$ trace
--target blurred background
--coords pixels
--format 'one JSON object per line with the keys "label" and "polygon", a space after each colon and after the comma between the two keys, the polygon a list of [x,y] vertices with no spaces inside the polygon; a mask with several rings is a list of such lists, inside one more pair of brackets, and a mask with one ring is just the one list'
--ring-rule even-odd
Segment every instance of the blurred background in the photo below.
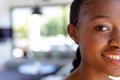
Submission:
{"label": "blurred background", "polygon": [[67,24],[69,23],[69,8],[72,1],[73,0],[0,0],[0,80],[61,80],[66,76],[67,76],[72,68],[72,62],[75,57],[75,53],[77,46],[69,37],[66,31]]}

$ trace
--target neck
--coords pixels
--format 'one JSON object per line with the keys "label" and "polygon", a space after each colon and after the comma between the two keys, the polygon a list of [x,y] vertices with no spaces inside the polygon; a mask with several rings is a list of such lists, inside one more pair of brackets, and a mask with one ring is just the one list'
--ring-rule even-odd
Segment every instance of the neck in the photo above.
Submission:
{"label": "neck", "polygon": [[81,74],[77,76],[81,77],[78,79],[83,80],[112,80],[110,79],[109,79],[109,75],[106,74],[97,69],[96,69],[91,66],[81,62],[81,63],[78,69],[76,70],[77,74]]}

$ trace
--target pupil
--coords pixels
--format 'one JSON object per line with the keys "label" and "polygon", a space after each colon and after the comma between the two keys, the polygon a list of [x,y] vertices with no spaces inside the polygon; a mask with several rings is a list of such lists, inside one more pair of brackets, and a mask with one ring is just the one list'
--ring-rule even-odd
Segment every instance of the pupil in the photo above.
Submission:
{"label": "pupil", "polygon": [[97,30],[98,30],[102,31],[104,28],[104,27],[99,25],[98,27],[97,25]]}

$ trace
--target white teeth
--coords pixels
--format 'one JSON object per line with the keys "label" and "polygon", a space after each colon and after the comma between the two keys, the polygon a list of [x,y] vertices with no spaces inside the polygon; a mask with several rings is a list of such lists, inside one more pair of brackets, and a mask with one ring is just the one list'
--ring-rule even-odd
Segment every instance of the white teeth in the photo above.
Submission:
{"label": "white teeth", "polygon": [[109,58],[109,59],[120,60],[120,55],[107,55],[105,56]]}

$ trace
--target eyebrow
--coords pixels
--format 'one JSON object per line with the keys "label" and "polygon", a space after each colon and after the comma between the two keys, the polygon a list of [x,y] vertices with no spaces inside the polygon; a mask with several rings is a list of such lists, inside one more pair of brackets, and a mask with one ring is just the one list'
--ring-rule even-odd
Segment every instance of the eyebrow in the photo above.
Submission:
{"label": "eyebrow", "polygon": [[100,18],[112,18],[110,16],[100,15],[98,16],[96,16],[90,19],[90,21]]}

